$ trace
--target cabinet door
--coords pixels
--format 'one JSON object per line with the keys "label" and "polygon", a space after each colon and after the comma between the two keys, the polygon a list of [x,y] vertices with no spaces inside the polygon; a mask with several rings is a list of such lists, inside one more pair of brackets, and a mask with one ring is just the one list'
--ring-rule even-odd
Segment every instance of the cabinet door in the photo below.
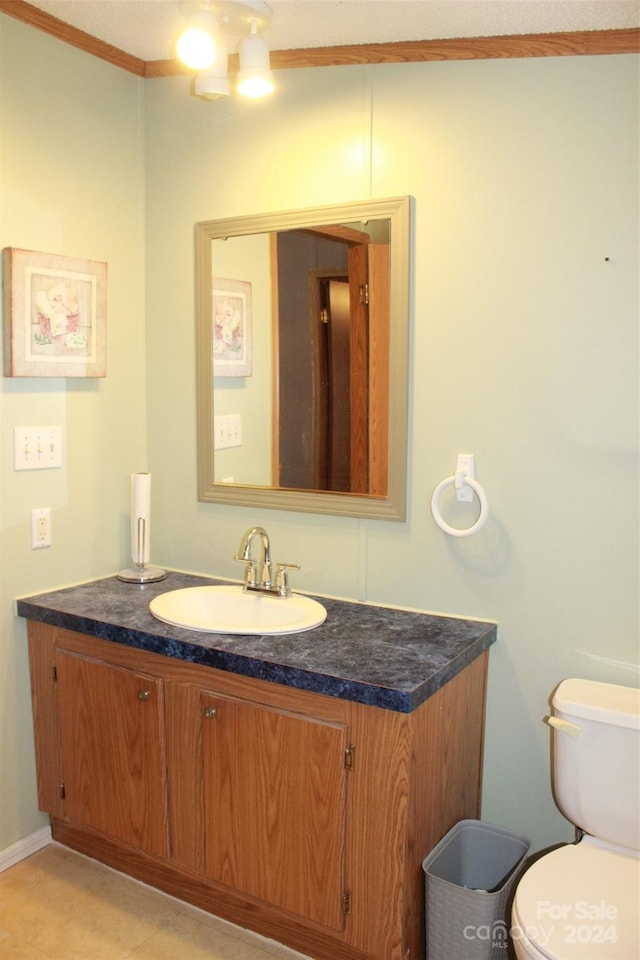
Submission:
{"label": "cabinet door", "polygon": [[162,684],[160,680],[59,649],[56,656],[61,752],[67,818],[124,843],[160,857],[167,856],[166,787],[163,740],[162,701]]}
{"label": "cabinet door", "polygon": [[342,929],[343,921],[346,768],[345,763],[346,729],[339,724],[220,696],[201,693],[204,768],[205,858],[207,876],[235,889],[330,928]]}

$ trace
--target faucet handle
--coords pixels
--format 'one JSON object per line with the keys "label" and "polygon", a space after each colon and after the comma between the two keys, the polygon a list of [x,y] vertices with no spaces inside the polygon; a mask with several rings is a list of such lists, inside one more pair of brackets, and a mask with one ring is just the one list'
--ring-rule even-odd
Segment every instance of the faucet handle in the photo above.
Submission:
{"label": "faucet handle", "polygon": [[245,587],[256,587],[256,562],[252,559],[247,559],[243,556],[237,554],[233,559],[236,561],[241,562],[245,564]]}
{"label": "faucet handle", "polygon": [[291,590],[288,583],[288,569],[300,570],[300,565],[296,563],[288,563],[276,562],[276,577],[275,584],[277,591],[281,597],[287,597],[291,595]]}

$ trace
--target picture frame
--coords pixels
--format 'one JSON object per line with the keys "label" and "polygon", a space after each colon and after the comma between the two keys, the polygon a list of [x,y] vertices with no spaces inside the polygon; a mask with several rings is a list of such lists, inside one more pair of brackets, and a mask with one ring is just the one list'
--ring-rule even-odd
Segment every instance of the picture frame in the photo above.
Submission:
{"label": "picture frame", "polygon": [[106,377],[106,300],[107,264],[103,262],[8,247],[3,250],[5,354],[4,373],[6,377]]}
{"label": "picture frame", "polygon": [[252,290],[251,283],[238,280],[214,278],[212,284],[211,326],[212,334],[212,351],[213,371],[215,377],[247,377],[252,375]]}

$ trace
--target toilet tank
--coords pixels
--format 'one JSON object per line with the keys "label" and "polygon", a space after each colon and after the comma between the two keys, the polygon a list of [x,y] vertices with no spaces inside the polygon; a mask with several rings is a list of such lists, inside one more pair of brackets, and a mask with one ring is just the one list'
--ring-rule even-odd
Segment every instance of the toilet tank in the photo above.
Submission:
{"label": "toilet tank", "polygon": [[553,715],[574,725],[580,730],[554,728],[552,749],[555,800],[562,813],[573,823],[587,833],[606,842],[640,851],[640,689],[582,679],[568,679],[560,683],[552,698]]}

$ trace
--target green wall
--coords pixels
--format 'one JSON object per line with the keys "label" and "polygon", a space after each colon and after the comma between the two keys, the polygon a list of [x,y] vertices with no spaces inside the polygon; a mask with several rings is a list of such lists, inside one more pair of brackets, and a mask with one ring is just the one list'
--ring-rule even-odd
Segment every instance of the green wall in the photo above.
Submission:
{"label": "green wall", "polygon": [[[127,559],[127,474],[148,467],[153,473],[153,560],[166,566],[237,577],[233,556],[245,527],[260,522],[270,531],[274,556],[303,565],[293,582],[300,589],[497,620],[500,639],[491,651],[483,817],[528,834],[536,848],[572,836],[550,799],[547,732],[541,721],[551,688],[568,674],[638,684],[638,57],[632,56],[407,64],[280,71],[277,94],[267,103],[205,102],[191,98],[187,79],[138,80],[0,15],[0,240],[6,245],[105,259],[109,264],[109,357],[106,381],[2,380],[2,489],[0,684],[0,850],[45,822],[36,810],[24,624],[13,616],[14,596],[117,571]],[[402,194],[415,196],[409,432],[409,512],[404,524],[199,504],[196,495],[193,281],[193,223],[201,220]],[[488,524],[478,536],[454,541],[440,532],[429,514],[430,492],[454,469],[457,452],[473,452],[492,509]],[[13,425],[62,422],[68,456],[63,471],[16,475],[12,468]],[[29,509],[48,504],[53,508],[54,544],[47,552],[29,550]]]}
{"label": "green wall", "polygon": [[[145,371],[143,100],[144,82],[0,14],[0,245],[106,261],[108,265],[107,379],[0,378],[0,851],[48,822],[37,810],[25,625],[14,613],[14,597],[114,572],[128,560],[129,474],[147,467]],[[13,426],[57,424],[63,427],[63,467],[57,470],[13,472]],[[48,550],[30,550],[30,510],[42,506],[52,507],[53,544]]]}
{"label": "green wall", "polygon": [[[572,835],[550,799],[546,715],[549,693],[561,678],[574,675],[638,684],[638,57],[616,56],[388,65],[278,72],[278,92],[267,104],[205,103],[190,96],[187,79],[164,80],[147,85],[147,279],[149,390],[149,456],[163,520],[159,536],[163,563],[237,577],[233,556],[244,528],[258,522],[269,530],[274,556],[302,564],[292,581],[300,589],[497,620],[500,640],[491,651],[483,817],[527,834],[538,847]],[[410,390],[409,507],[406,523],[375,522],[200,504],[196,501],[194,354],[193,324],[185,323],[178,343],[168,337],[177,315],[193,313],[193,223],[198,220],[405,194],[415,197]],[[492,510],[488,524],[478,536],[454,541],[436,527],[429,512],[430,495],[441,479],[453,473],[458,452],[472,452]],[[170,379],[180,388],[180,403],[166,385]]]}

